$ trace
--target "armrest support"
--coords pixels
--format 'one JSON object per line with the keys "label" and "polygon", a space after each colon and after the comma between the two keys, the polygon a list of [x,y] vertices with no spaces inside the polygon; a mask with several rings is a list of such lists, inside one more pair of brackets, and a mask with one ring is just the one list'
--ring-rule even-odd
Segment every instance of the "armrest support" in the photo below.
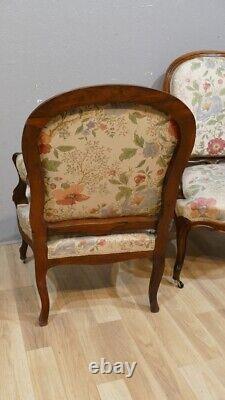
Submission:
{"label": "armrest support", "polygon": [[19,179],[19,181],[13,192],[12,200],[14,201],[16,208],[18,204],[28,204],[28,200],[26,196],[27,182],[27,177],[26,168],[23,159],[22,153],[14,153],[12,159],[17,171]]}

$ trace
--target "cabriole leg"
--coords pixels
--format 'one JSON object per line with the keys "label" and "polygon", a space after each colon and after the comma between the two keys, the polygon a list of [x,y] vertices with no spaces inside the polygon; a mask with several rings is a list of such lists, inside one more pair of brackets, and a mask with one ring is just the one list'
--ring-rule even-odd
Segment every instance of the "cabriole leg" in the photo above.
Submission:
{"label": "cabriole leg", "polygon": [[179,288],[183,288],[184,284],[183,283],[180,279],[180,276],[184,261],[186,249],[187,239],[189,231],[191,227],[191,223],[186,219],[182,217],[179,217],[175,219],[176,224],[177,246],[177,254],[173,272],[173,279],[176,283],[178,287]]}
{"label": "cabriole leg", "polygon": [[154,255],[153,258],[153,266],[149,287],[149,296],[150,308],[151,312],[155,313],[159,311],[159,307],[157,297],[159,286],[162,279],[163,274],[165,266],[165,257],[161,256]]}
{"label": "cabriole leg", "polygon": [[43,263],[44,262],[35,261],[35,268],[36,282],[41,301],[41,310],[39,318],[39,326],[43,326],[47,325],[48,321],[49,311],[49,298],[46,279],[47,271],[47,264]]}

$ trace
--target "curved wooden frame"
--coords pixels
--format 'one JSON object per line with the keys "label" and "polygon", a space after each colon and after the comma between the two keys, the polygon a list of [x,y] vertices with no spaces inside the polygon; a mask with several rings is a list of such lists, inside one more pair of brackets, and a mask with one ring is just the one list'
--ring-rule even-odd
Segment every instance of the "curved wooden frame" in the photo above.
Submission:
{"label": "curved wooden frame", "polygon": [[[174,266],[173,279],[178,283],[178,287],[182,288],[183,284],[180,280],[180,275],[182,268],[185,256],[186,248],[186,244],[189,231],[193,228],[204,226],[209,228],[215,230],[225,231],[225,224],[217,222],[211,221],[192,221],[187,219],[183,217],[175,217],[176,228],[177,232],[177,254],[176,261]],[[202,50],[200,51],[196,51],[184,54],[173,61],[169,66],[166,72],[163,84],[163,90],[170,93],[170,86],[173,75],[178,66],[187,61],[193,59],[197,57],[225,57],[225,52],[221,51],[209,50]],[[225,156],[216,157],[206,156],[194,156],[189,160],[188,165],[217,164],[225,162]]]}
{"label": "curved wooden frame", "polygon": [[[24,242],[29,244],[32,248],[34,253],[36,280],[42,306],[39,321],[41,326],[47,324],[49,309],[49,300],[46,282],[47,269],[55,265],[83,263],[93,264],[118,261],[133,258],[148,257],[153,254],[153,268],[149,288],[150,307],[152,312],[157,312],[159,308],[157,300],[158,289],[163,275],[166,245],[168,238],[170,223],[173,217],[175,204],[180,180],[194,144],[195,130],[195,122],[192,113],[181,101],[166,93],[147,88],[125,85],[106,85],[101,86],[82,88],[58,95],[42,104],[31,113],[26,122],[23,133],[22,142],[22,149],[31,191],[30,220],[32,232],[32,241],[20,230]],[[71,220],[62,222],[48,223],[44,220],[44,184],[38,148],[38,138],[43,127],[56,115],[77,107],[91,105],[104,105],[110,103],[133,103],[150,105],[160,111],[167,113],[177,123],[178,142],[165,177],[162,192],[162,203],[160,216],[156,219],[145,215],[139,216],[131,216],[102,219],[93,219]],[[47,238],[53,234],[74,233],[91,234],[95,235],[131,231],[154,228],[157,234],[154,252],[143,252],[75,257],[48,259],[47,250]],[[14,200],[17,205],[16,195],[14,195]]]}

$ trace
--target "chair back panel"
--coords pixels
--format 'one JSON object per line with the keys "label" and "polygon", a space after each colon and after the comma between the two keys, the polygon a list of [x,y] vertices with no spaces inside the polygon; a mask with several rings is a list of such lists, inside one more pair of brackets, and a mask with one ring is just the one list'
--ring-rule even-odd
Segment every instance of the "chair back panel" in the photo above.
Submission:
{"label": "chair back panel", "polygon": [[194,147],[192,153],[192,157],[207,156],[216,157],[225,155],[225,56],[215,54],[215,56],[197,56],[179,63],[177,67],[173,72],[170,83],[170,93],[184,102],[191,110],[195,116],[196,124],[196,138]]}
{"label": "chair back panel", "polygon": [[93,105],[76,108],[60,115],[49,121],[42,131],[39,137],[39,150],[42,168],[44,173],[45,195],[44,216],[46,221],[50,222],[84,218],[102,218],[132,215],[158,215],[160,210],[162,185],[171,158],[177,143],[176,134],[176,125],[165,113],[157,111],[149,105],[131,104],[119,104]]}

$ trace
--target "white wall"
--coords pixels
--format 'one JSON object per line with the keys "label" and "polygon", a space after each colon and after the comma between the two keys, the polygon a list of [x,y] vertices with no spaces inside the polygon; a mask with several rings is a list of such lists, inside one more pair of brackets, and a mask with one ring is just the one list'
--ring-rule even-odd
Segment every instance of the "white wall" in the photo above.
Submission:
{"label": "white wall", "polygon": [[224,49],[225,37],[225,0],[1,0],[0,15],[0,180],[0,242],[10,241],[18,238],[14,206],[11,200],[12,190],[18,180],[11,161],[12,153],[19,150],[23,125],[27,116],[36,106],[39,99],[43,100],[57,93],[78,87],[103,83],[129,83],[160,88],[163,74],[170,61],[185,52],[197,49]]}

